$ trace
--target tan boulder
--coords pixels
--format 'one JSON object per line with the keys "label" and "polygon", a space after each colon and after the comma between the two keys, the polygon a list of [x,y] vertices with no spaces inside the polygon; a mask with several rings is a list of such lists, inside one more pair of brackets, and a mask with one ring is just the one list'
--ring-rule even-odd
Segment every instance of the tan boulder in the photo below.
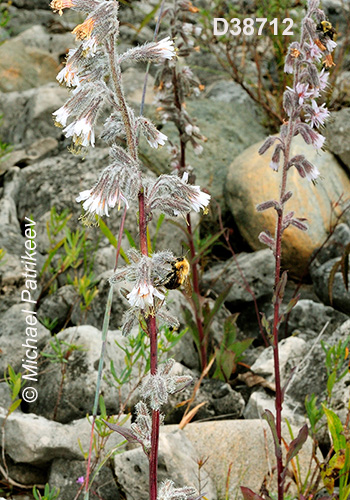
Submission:
{"label": "tan boulder", "polygon": [[[329,232],[330,222],[341,209],[337,207],[333,213],[331,206],[333,202],[337,202],[342,194],[344,199],[350,196],[350,181],[346,173],[331,153],[316,150],[312,146],[307,146],[301,138],[297,137],[293,141],[290,155],[304,154],[308,160],[316,166],[320,172],[321,176],[317,181],[316,185],[302,178],[294,167],[289,171],[287,189],[293,191],[293,196],[285,206],[286,212],[294,211],[296,217],[306,217],[310,230],[303,232],[292,226],[286,229],[283,238],[283,265],[291,274],[300,275],[305,268],[312,253],[316,249],[323,243]],[[256,212],[256,205],[265,201],[273,199],[277,200],[279,196],[279,187],[281,179],[281,169],[277,172],[272,171],[269,165],[273,149],[271,148],[262,156],[258,155],[258,150],[262,143],[257,143],[248,148],[234,160],[229,169],[226,186],[226,200],[242,235],[254,250],[264,248],[263,244],[259,242],[258,235],[263,230],[268,230],[274,235],[276,220],[276,213],[273,208],[260,213]]]}

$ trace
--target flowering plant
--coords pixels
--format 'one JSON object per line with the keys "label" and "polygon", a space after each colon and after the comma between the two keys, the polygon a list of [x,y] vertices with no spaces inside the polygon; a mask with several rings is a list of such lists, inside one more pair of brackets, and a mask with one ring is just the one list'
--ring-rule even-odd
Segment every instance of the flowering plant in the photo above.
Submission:
{"label": "flowering plant", "polygon": [[[110,209],[124,207],[119,238],[120,243],[126,210],[137,206],[140,241],[140,251],[133,250],[129,251],[130,265],[116,270],[110,280],[111,286],[122,279],[131,282],[131,289],[123,293],[131,306],[124,316],[122,331],[127,335],[135,324],[146,324],[150,341],[151,371],[141,390],[144,399],[150,401],[150,411],[143,401],[136,406],[137,418],[130,431],[111,427],[129,440],[140,442],[149,460],[150,500],[171,498],[194,499],[195,493],[193,488],[175,488],[171,480],[164,483],[158,494],[157,475],[159,428],[163,418],[159,409],[167,400],[167,395],[182,389],[190,382],[189,377],[174,377],[170,373],[173,362],[169,359],[166,364],[157,368],[157,335],[159,322],[167,322],[173,326],[177,325],[177,320],[170,315],[165,305],[165,294],[161,285],[176,259],[171,252],[159,252],[149,255],[147,244],[147,226],[154,212],[158,210],[174,217],[187,214],[192,210],[198,211],[208,205],[210,196],[188,182],[188,175],[162,175],[155,180],[142,172],[138,151],[138,135],[143,134],[151,147],[156,149],[165,144],[167,138],[149,119],[138,115],[126,102],[122,84],[122,64],[126,61],[160,63],[177,58],[173,41],[168,36],[158,42],[154,41],[131,49],[120,55],[115,48],[118,35],[118,3],[114,0],[52,0],[51,7],[61,15],[68,8],[88,13],[86,20],[72,31],[80,45],[75,49],[69,51],[65,67],[58,74],[57,79],[71,89],[71,96],[65,104],[54,113],[56,124],[63,127],[65,137],[72,137],[73,150],[78,153],[95,144],[95,134],[96,124],[102,111],[108,109],[109,115],[105,121],[100,138],[110,145],[110,162],[102,172],[94,186],[81,192],[77,198],[78,202],[83,202],[84,214],[82,218],[85,224],[96,225],[100,216],[110,216]],[[190,1],[178,2],[178,8],[187,11],[194,9]],[[117,144],[117,137],[126,138],[126,150]],[[89,474],[86,476],[84,489],[89,490]]]}

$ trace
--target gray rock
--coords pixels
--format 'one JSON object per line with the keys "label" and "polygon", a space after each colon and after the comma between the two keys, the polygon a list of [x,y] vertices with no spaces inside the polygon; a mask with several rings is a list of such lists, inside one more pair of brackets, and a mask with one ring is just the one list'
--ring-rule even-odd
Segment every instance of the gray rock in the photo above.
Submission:
{"label": "gray rock", "polygon": [[[325,354],[319,341],[315,344],[315,339],[311,339],[307,344],[307,351],[311,354],[305,357],[299,368],[300,368],[291,381],[287,393],[294,401],[300,413],[304,413],[304,403],[306,395],[310,396],[313,393],[317,396],[320,403],[326,399],[326,394],[327,374],[325,364]],[[337,383],[334,388],[333,395],[333,402],[337,404],[331,408],[336,408],[336,413],[340,415],[344,423],[348,404],[349,397],[348,388],[350,381],[350,376],[348,372],[341,382]],[[350,320],[345,321],[331,336],[323,337],[324,342],[331,346],[336,344],[340,341],[344,342],[350,336]],[[347,363],[344,359],[343,365],[343,369],[346,368]]]}
{"label": "gray rock", "polygon": [[[59,496],[60,500],[72,500],[79,491],[81,484],[77,483],[77,479],[86,476],[86,464],[84,461],[72,460],[69,461],[65,459],[59,458],[53,460],[51,467],[48,481],[51,487],[59,488],[60,492]],[[98,497],[107,500],[118,500],[121,498],[120,493],[115,482],[112,470],[106,466],[103,466],[93,481],[90,493],[90,497],[95,500],[97,496],[94,492],[98,492]]]}
{"label": "gray rock", "polygon": [[0,406],[4,409],[8,409],[11,405],[12,404],[11,393],[10,389],[6,382],[1,382],[0,385]]}
{"label": "gray rock", "polygon": [[69,49],[76,47],[75,36],[71,33],[50,33],[41,25],[36,25],[24,31],[15,38],[26,46],[44,49],[55,58],[59,64],[59,59],[67,54]]}
{"label": "gray rock", "polygon": [[[279,349],[280,371],[282,386],[286,383],[291,374],[293,368],[298,367],[307,351],[307,343],[303,339],[296,337],[290,337],[279,342]],[[262,376],[270,381],[274,381],[274,370],[273,349],[272,346],[266,348],[251,367],[251,370],[255,373]]]}
{"label": "gray rock", "polygon": [[[240,268],[251,289],[254,293],[257,299],[264,297],[268,297],[272,295],[274,279],[274,257],[270,250],[267,249],[252,253],[242,253],[237,256],[237,261]],[[203,282],[207,288],[209,287],[219,294],[226,288],[228,284],[233,283],[225,302],[234,304],[249,303],[253,301],[252,296],[247,290],[237,267],[235,259],[232,257],[225,262],[214,266],[203,275]]]}
{"label": "gray rock", "polygon": [[[217,99],[209,99],[200,98],[188,101],[187,108],[190,115],[197,118],[197,122],[202,134],[209,139],[203,146],[203,152],[202,156],[196,156],[191,147],[187,147],[186,154],[187,162],[193,167],[196,175],[196,184],[208,189],[213,197],[224,205],[224,195],[223,190],[230,161],[256,140],[262,139],[265,134],[264,130],[259,121],[257,109],[253,102],[248,100],[241,104],[233,101],[225,103]],[[153,166],[153,172],[169,172],[168,166],[169,158],[166,148],[155,152],[142,140],[140,144],[142,153],[149,160],[145,163]],[[174,124],[166,124],[161,130],[174,142],[178,136]]]}
{"label": "gray rock", "polygon": [[67,285],[61,287],[54,293],[48,295],[40,302],[38,310],[38,317],[41,322],[44,322],[45,320],[56,321],[55,331],[58,331],[64,327],[70,320],[74,306],[79,300],[79,296],[73,285]]}
{"label": "gray rock", "polygon": [[[52,460],[56,458],[68,460],[84,460],[83,454],[79,445],[79,439],[83,450],[88,449],[91,431],[91,425],[85,417],[70,424],[64,425],[60,423],[47,420],[43,417],[31,414],[25,414],[18,412],[14,412],[8,417],[5,427],[5,447],[8,454],[14,462],[38,465],[47,464]],[[118,433],[113,433],[108,440],[105,450],[106,452],[114,448],[123,440]],[[4,421],[5,413],[0,409],[0,419],[1,425]]]}
{"label": "gray rock", "polygon": [[[31,403],[30,408],[32,412],[52,419],[54,410],[57,404],[57,414],[56,421],[65,423],[84,416],[92,410],[94,400],[99,360],[101,353],[101,332],[94,327],[86,325],[82,326],[72,327],[62,331],[55,336],[58,341],[63,341],[70,345],[78,346],[77,350],[71,350],[66,364],[62,390],[60,386],[62,379],[62,366],[59,362],[51,363],[49,358],[41,364],[44,372],[38,379],[36,387],[40,396],[35,403]],[[125,345],[127,341],[118,331],[109,331],[107,341],[104,365],[109,374],[110,363],[113,362],[116,373],[120,374],[125,367],[124,352],[115,344],[116,340],[120,345]],[[118,414],[120,401],[117,389],[109,385],[110,381],[115,383],[110,374],[107,381],[102,378],[101,391],[104,396],[107,412],[114,414]],[[131,385],[127,384],[122,387],[121,392],[122,402],[126,401]],[[138,379],[138,362],[133,368],[133,374],[130,384],[135,384]],[[137,393],[127,401],[128,406],[132,407],[138,397]],[[53,354],[52,348],[48,347],[44,352]],[[63,351],[67,349],[67,345],[62,347]]]}
{"label": "gray rock", "polygon": [[297,332],[299,338],[305,340],[309,340],[319,334],[327,322],[330,322],[325,332],[326,337],[329,335],[347,319],[347,315],[321,303],[315,302],[312,300],[304,299],[306,300],[299,300],[298,302],[291,312],[288,325],[288,328],[291,333]]}
{"label": "gray rock", "polygon": [[[171,432],[167,431],[167,426],[161,429],[160,437],[158,478],[159,482],[169,479],[173,480],[176,487],[192,486],[198,489],[198,471],[197,460],[200,458],[190,441],[187,437],[185,432],[171,426]],[[147,458],[140,447],[115,456],[114,461],[115,472],[118,482],[122,487],[127,500],[146,500],[149,498],[148,487],[148,462]],[[210,478],[206,473],[205,468],[200,471],[201,482],[205,485],[206,496],[211,499],[216,500],[217,497],[215,489]]]}
{"label": "gray rock", "polygon": [[62,131],[53,125],[52,113],[64,104],[68,95],[68,91],[62,87],[58,87],[54,81],[55,77],[49,80],[53,82],[36,89],[31,89],[19,92],[15,91],[6,93],[0,92],[0,107],[3,113],[2,130],[2,139],[9,143],[15,144],[17,149],[33,145],[36,140],[48,137],[53,137],[60,141],[62,135]]}
{"label": "gray rock", "polygon": [[[66,10],[65,15],[61,17],[56,14],[50,9],[47,10],[36,8],[36,3],[27,1],[32,5],[29,9],[18,8],[13,5],[6,6],[10,15],[8,24],[6,26],[11,35],[15,36],[26,30],[31,28],[36,25],[43,25],[50,29],[50,32],[59,32],[72,31],[77,24],[82,21],[81,13],[68,9]],[[45,9],[49,6],[49,1],[45,4]]]}
{"label": "gray rock", "polygon": [[10,39],[4,41],[0,46],[0,91],[4,92],[23,91],[34,87],[36,88],[55,80],[58,69],[58,62],[43,47],[39,48],[27,46],[26,44],[14,39]]}
{"label": "gray rock", "polygon": [[18,8],[30,9],[30,10],[34,8],[39,9],[49,9],[49,2],[46,0],[36,0],[35,5],[34,5],[32,1],[28,0],[13,0],[13,5]]}
{"label": "gray rock", "polygon": [[350,108],[345,108],[332,113],[332,119],[327,123],[326,130],[327,145],[328,149],[338,157],[348,169],[350,173],[350,146],[349,142],[350,130]]}
{"label": "gray rock", "polygon": [[350,226],[345,223],[341,223],[335,228],[334,232],[327,242],[320,248],[315,252],[317,252],[313,261],[311,264],[311,270],[316,269],[322,264],[330,260],[343,255],[345,247],[350,243]]}
{"label": "gray rock", "polygon": [[[0,368],[2,374],[9,364],[15,371],[19,371],[22,365],[22,358],[25,358],[26,348],[23,344],[29,345],[39,350],[43,348],[46,343],[50,340],[51,336],[49,331],[42,325],[38,322],[32,326],[25,321],[27,317],[33,318],[33,316],[21,311],[28,310],[28,305],[23,302],[13,306],[0,317],[0,341],[1,345]],[[26,333],[26,328],[31,328],[27,336]],[[36,330],[36,336],[33,335]]]}
{"label": "gray rock", "polygon": [[16,150],[10,153],[4,157],[0,163],[0,175],[7,171],[14,166],[18,166],[22,168],[35,162],[40,160],[53,153],[56,149],[58,145],[58,141],[51,137],[47,137],[36,141],[26,149]]}
{"label": "gray rock", "polygon": [[[329,291],[329,282],[330,274],[335,264],[341,259],[336,258],[326,262],[318,267],[315,264],[311,269],[311,275],[315,290],[318,296],[324,304],[329,305],[342,312],[348,315],[350,314],[350,291],[346,290],[340,266],[335,274],[331,290],[332,290],[332,301],[330,300]],[[349,276],[350,278],[350,271]]]}
{"label": "gray rock", "polygon": [[6,457],[6,462],[8,469],[9,477],[13,480],[21,484],[30,485],[37,484],[35,485],[44,484],[47,482],[47,468],[44,466],[41,467],[26,463],[14,463],[10,457]]}

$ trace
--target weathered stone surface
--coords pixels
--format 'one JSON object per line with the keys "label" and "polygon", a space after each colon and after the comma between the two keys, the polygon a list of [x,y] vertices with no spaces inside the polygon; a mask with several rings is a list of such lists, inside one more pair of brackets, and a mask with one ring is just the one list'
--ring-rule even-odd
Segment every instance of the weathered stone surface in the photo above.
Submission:
{"label": "weathered stone surface", "polygon": [[346,165],[350,173],[350,143],[349,139],[350,135],[350,108],[344,108],[331,114],[332,118],[327,124],[325,135],[327,139],[327,146],[332,153],[338,157]]}
{"label": "weathered stone surface", "polygon": [[[184,432],[180,430],[175,426],[166,426],[161,428],[159,455],[159,467],[158,478],[159,482],[169,479],[174,481],[176,487],[192,486],[198,489],[198,467],[197,462],[199,458],[207,454],[199,455]],[[140,447],[115,456],[114,461],[115,472],[118,482],[122,487],[127,500],[146,500],[149,498],[148,487],[148,462],[147,458]],[[212,500],[216,500],[217,496],[211,479],[206,472],[206,467],[201,469],[200,475],[202,484],[206,484],[205,488],[206,496]]]}
{"label": "weathered stone surface", "polygon": [[36,89],[31,89],[19,92],[0,92],[0,108],[3,114],[2,127],[2,140],[15,145],[16,150],[25,147],[31,147],[36,140],[44,138],[51,137],[61,140],[62,130],[53,125],[53,120],[52,113],[63,105],[68,96],[67,89],[59,87],[55,83],[51,83]]}
{"label": "weathered stone surface", "polygon": [[6,92],[21,91],[35,87],[36,88],[47,83],[55,80],[58,70],[58,65],[55,59],[45,50],[28,46],[20,41],[10,39],[0,45],[0,92]]}
{"label": "weathered stone surface", "polygon": [[68,32],[64,33],[49,33],[42,25],[36,25],[24,31],[16,37],[15,41],[19,41],[27,46],[41,49],[43,48],[54,57],[58,64],[60,62],[59,58],[66,55],[69,49],[74,48],[77,44],[75,41],[75,36],[71,33]]}
{"label": "weathered stone surface", "polygon": [[[319,266],[313,266],[311,270],[311,275],[316,293],[325,305],[330,305],[348,315],[350,315],[350,291],[347,291],[344,282],[340,266],[335,274],[331,288],[332,300],[330,298],[329,288],[330,284],[330,275],[334,265],[340,261],[339,257],[330,260]],[[350,278],[350,271],[348,274],[348,278]]]}
{"label": "weathered stone surface", "polygon": [[299,338],[305,340],[309,340],[319,334],[327,322],[330,322],[325,331],[325,338],[329,335],[347,319],[347,315],[321,303],[316,302],[308,299],[302,300],[297,301],[298,302],[291,312],[288,324],[288,329],[290,333],[297,333]]}
{"label": "weathered stone surface", "polygon": [[[186,150],[186,160],[194,169],[196,176],[196,184],[208,189],[214,198],[223,203],[224,199],[224,186],[230,162],[247,147],[263,137],[265,133],[260,123],[259,113],[253,102],[247,97],[239,99],[235,98],[241,93],[234,82],[225,82],[223,90],[219,89],[214,93],[210,99],[199,98],[188,101],[187,107],[190,115],[195,117],[203,135],[209,139],[203,146],[203,154],[197,157],[190,146]],[[148,160],[145,164],[150,165],[154,172],[169,172],[169,156],[166,148],[157,151],[153,150],[142,140],[141,145],[141,150]],[[178,134],[174,125],[169,123],[162,127],[162,131],[173,141],[178,140]],[[232,94],[228,94],[227,87],[234,87]],[[220,97],[223,92],[225,97]]]}
{"label": "weathered stone surface", "polygon": [[[75,460],[68,460],[61,458],[53,460],[51,467],[48,481],[51,488],[54,487],[61,489],[59,495],[60,500],[73,500],[81,487],[81,483],[76,483],[78,479],[86,476],[86,462]],[[108,466],[103,466],[95,478],[90,493],[90,498],[94,500],[101,497],[105,500],[119,500],[121,497],[114,479],[113,472]]]}
{"label": "weathered stone surface", "polygon": [[228,284],[233,284],[226,298],[226,302],[232,303],[253,302],[252,295],[247,291],[246,286],[242,278],[242,273],[255,295],[256,299],[264,297],[272,296],[274,280],[274,257],[270,249],[265,249],[252,253],[241,253],[234,259],[233,257],[222,263],[216,265],[204,274],[203,281],[207,287],[211,288],[218,294],[224,291]]}
{"label": "weathered stone surface", "polygon": [[[27,304],[22,303],[13,306],[4,313],[0,319],[0,342],[1,346],[0,359],[0,373],[3,373],[9,364],[16,372],[21,368],[22,362],[22,358],[25,358],[26,347],[21,345],[26,343],[27,339],[31,339],[28,343],[28,345],[35,347],[39,350],[50,340],[51,336],[49,331],[38,321],[35,325],[31,326],[30,334],[26,335],[26,327],[30,326],[26,321],[27,314],[21,311],[28,308]],[[33,338],[32,334],[35,327],[37,335]],[[18,300],[21,299],[19,294]],[[20,371],[25,372],[22,368]],[[34,317],[30,314],[30,318]],[[36,338],[36,342],[32,341]]]}
{"label": "weathered stone surface", "polygon": [[[288,177],[288,190],[292,191],[294,195],[287,205],[287,210],[294,210],[296,217],[306,217],[309,224],[309,231],[303,232],[291,226],[284,232],[283,247],[284,265],[289,269],[291,273],[298,274],[304,269],[312,252],[322,244],[328,234],[331,211],[331,202],[337,201],[342,194],[350,192],[350,181],[345,172],[330,153],[316,151],[311,147],[305,145],[302,139],[297,137],[293,142],[291,155],[304,154],[320,171],[321,177],[316,186],[300,177],[296,169],[292,169]],[[262,156],[257,155],[261,143],[252,146],[243,152],[230,166],[226,184],[227,202],[242,235],[253,249],[263,248],[258,239],[259,233],[263,230],[269,230],[273,235],[276,221],[276,212],[272,209],[260,213],[256,213],[256,204],[273,199],[278,199],[278,195],[280,180],[280,173],[273,172],[269,167],[271,152],[269,151]]]}
{"label": "weathered stone surface", "polygon": [[51,137],[47,137],[36,141],[25,149],[17,150],[11,152],[6,155],[1,159],[0,166],[0,175],[7,171],[14,166],[19,166],[22,168],[44,158],[55,151],[58,145],[58,141]]}
{"label": "weathered stone surface", "polygon": [[[88,421],[85,417],[66,425],[56,422],[47,420],[43,417],[31,414],[25,414],[18,412],[14,412],[8,418],[5,425],[5,447],[8,454],[15,462],[40,465],[49,462],[55,458],[60,458],[68,460],[83,460],[84,458],[78,440],[79,439],[84,450],[88,449],[90,439],[91,427]],[[123,440],[118,433],[113,433],[109,439],[105,451],[109,450],[115,447]],[[6,413],[0,409],[0,422],[3,423]]]}
{"label": "weathered stone surface", "polygon": [[[304,413],[304,408],[305,396],[309,396],[313,393],[318,397],[318,401],[322,401],[326,399],[326,392],[327,374],[325,364],[325,353],[321,346],[320,341],[316,341],[312,338],[307,344],[307,353],[311,353],[305,356],[303,362],[300,364],[299,369],[291,381],[287,393],[294,401],[297,406],[300,413]],[[345,377],[335,385],[333,393],[333,405],[332,407],[341,418],[344,423],[345,421],[349,399],[349,391],[350,375],[348,372]],[[344,342],[350,334],[350,320],[348,320],[334,331],[332,335],[321,338],[330,346],[335,345],[340,341]],[[343,369],[346,369],[347,364],[347,360],[343,360]]]}
{"label": "weathered stone surface", "polygon": [[[186,426],[184,432],[195,448],[199,457],[208,457],[206,464],[206,470],[216,486],[218,493],[222,495],[225,491],[228,468],[230,463],[234,464],[231,470],[229,489],[229,497],[242,499],[239,486],[243,485],[250,488],[254,491],[259,491],[269,467],[267,459],[267,455],[272,467],[275,462],[274,453],[274,447],[271,432],[266,422],[259,420],[226,420],[224,421],[194,423]],[[312,451],[312,444],[309,438],[299,454],[300,465],[303,479],[307,470]],[[290,442],[288,430],[284,426],[283,434],[286,440]],[[268,486],[274,492],[276,482],[274,478]],[[298,431],[294,428],[293,433],[296,435]]]}
{"label": "weathered stone surface", "polygon": [[[52,363],[48,360],[44,361],[41,366],[44,372],[38,379],[36,387],[40,396],[35,402],[30,404],[30,411],[48,418],[52,418],[54,409],[57,404],[57,412],[56,421],[64,423],[70,422],[74,419],[81,418],[91,411],[93,406],[99,361],[101,353],[101,332],[92,326],[84,325],[68,328],[58,333],[55,339],[80,347],[71,351],[66,368],[62,391],[60,387],[62,376],[61,363]],[[126,354],[115,344],[115,340],[121,345],[125,345],[127,341],[118,331],[108,331],[104,364],[109,373],[110,363],[113,362],[116,373],[120,374],[125,366],[124,358]],[[104,395],[107,412],[117,414],[119,410],[119,395],[117,389],[110,386],[103,378],[101,384],[101,390]],[[121,396],[124,402],[130,389],[130,385],[126,384],[121,388]],[[138,375],[138,362],[133,368],[133,375],[131,383],[136,383]],[[137,392],[128,401],[130,408],[134,405],[138,397]],[[53,354],[52,347],[47,347],[44,352]],[[63,350],[68,348],[63,346]]]}
{"label": "weathered stone surface", "polygon": [[[290,337],[283,340],[279,343],[280,374],[281,376],[282,385],[285,384],[290,376],[292,370],[300,364],[307,351],[307,344],[303,339],[296,337]],[[250,368],[253,372],[262,376],[270,381],[274,380],[274,371],[273,350],[272,346],[265,349],[256,361]]]}

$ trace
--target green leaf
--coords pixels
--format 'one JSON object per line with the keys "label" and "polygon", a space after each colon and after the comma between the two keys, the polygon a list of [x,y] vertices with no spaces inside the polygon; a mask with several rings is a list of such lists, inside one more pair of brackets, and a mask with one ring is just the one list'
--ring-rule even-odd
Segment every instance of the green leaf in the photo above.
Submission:
{"label": "green leaf", "polygon": [[131,247],[133,248],[137,248],[137,245],[135,241],[128,230],[124,228],[124,233],[126,236]]}
{"label": "green leaf", "polygon": [[344,435],[344,431],[343,426],[339,418],[333,411],[329,409],[323,404],[322,405],[323,409],[327,418],[328,428],[332,437],[333,444],[334,450],[336,453],[346,448],[346,439]]}
{"label": "green leaf", "polygon": [[290,443],[286,458],[286,466],[299,452],[306,441],[308,437],[308,426],[305,424],[300,430],[298,436]]}
{"label": "green leaf", "polygon": [[274,417],[271,411],[269,410],[264,410],[266,411],[262,414],[262,418],[263,418],[267,421],[272,433],[275,447],[275,454],[277,458],[282,457],[282,451],[280,446]]}
{"label": "green leaf", "polygon": [[23,400],[19,399],[15,401],[11,404],[11,405],[8,410],[8,415],[9,415],[15,411],[20,405],[22,401]]}
{"label": "green leaf", "polygon": [[224,289],[216,299],[213,307],[206,319],[204,329],[204,336],[208,335],[211,324],[215,316],[216,315],[223,304],[229,293],[233,284],[234,283],[229,283]]}

